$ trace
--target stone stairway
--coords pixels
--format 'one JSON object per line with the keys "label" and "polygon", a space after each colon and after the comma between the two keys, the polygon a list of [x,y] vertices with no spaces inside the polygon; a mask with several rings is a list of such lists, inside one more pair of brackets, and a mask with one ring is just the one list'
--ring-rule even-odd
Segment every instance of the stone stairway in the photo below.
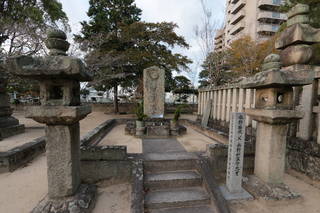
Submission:
{"label": "stone stairway", "polygon": [[215,213],[211,205],[211,200],[209,195],[205,188],[202,186],[203,182],[201,175],[197,172],[196,167],[197,156],[191,153],[185,152],[170,152],[168,153],[148,153],[144,154],[144,169],[145,175],[144,184],[144,188],[146,192],[145,199],[145,213]]}

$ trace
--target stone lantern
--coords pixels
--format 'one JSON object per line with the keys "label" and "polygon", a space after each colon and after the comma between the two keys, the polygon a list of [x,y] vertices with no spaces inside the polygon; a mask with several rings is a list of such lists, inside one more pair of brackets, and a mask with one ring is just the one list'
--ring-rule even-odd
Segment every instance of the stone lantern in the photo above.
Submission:
{"label": "stone lantern", "polygon": [[280,56],[275,54],[270,54],[264,61],[261,73],[257,74],[254,78],[248,79],[243,84],[245,88],[256,88],[255,103],[255,109],[246,109],[246,113],[258,122],[257,127],[256,143],[255,164],[254,172],[257,177],[268,183],[282,183],[285,166],[286,139],[288,128],[288,124],[298,119],[302,119],[303,113],[298,111],[293,110],[293,86],[297,86],[297,82],[293,83],[286,79],[286,75],[280,70]]}
{"label": "stone lantern", "polygon": [[80,138],[79,121],[91,112],[91,107],[86,105],[80,105],[80,81],[87,81],[91,80],[91,76],[85,71],[85,67],[81,60],[73,57],[67,56],[66,52],[69,47],[65,33],[59,30],[51,30],[48,34],[46,42],[46,46],[50,51],[49,56],[40,58],[25,56],[13,57],[8,60],[8,64],[14,74],[26,78],[37,79],[40,83],[40,96],[41,106],[33,106],[26,109],[26,117],[31,118],[38,122],[46,124],[46,147],[47,163],[48,185],[48,195],[32,212],[75,212],[82,212],[92,204],[96,189],[94,186],[81,184],[80,173]]}
{"label": "stone lantern", "polygon": [[[315,67],[311,64],[313,60],[319,61],[313,51],[312,45],[318,41],[320,36],[319,32],[308,25],[309,19],[308,15],[309,9],[308,5],[297,4],[288,14],[287,28],[281,33],[279,38],[276,42],[275,47],[280,51],[280,55],[272,54],[265,58],[262,68],[262,72],[257,74],[254,77],[246,79],[242,83],[243,88],[252,88],[256,89],[255,104],[255,108],[246,110],[247,114],[257,121],[256,145],[254,174],[261,180],[269,185],[268,191],[273,194],[270,190],[273,186],[284,186],[283,179],[285,168],[286,144],[288,130],[288,124],[302,118],[304,113],[293,109],[293,87],[313,84]],[[277,191],[281,191],[279,197],[287,197],[283,194],[287,194],[293,195],[287,187],[280,187]]]}
{"label": "stone lantern", "polygon": [[18,120],[12,116],[13,111],[10,105],[9,97],[6,90],[7,84],[7,76],[5,73],[2,61],[0,60],[0,140],[18,134],[23,133],[25,130],[25,126],[21,124],[19,124],[19,120]]}

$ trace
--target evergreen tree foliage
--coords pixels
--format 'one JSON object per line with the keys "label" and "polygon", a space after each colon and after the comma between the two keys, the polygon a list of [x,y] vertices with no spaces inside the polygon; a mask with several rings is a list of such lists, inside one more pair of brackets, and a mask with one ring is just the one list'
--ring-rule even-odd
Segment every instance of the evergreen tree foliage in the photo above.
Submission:
{"label": "evergreen tree foliage", "polygon": [[[143,70],[151,66],[158,66],[166,71],[166,82],[172,82],[172,71],[180,71],[188,68],[187,64],[192,62],[187,57],[180,54],[174,54],[170,49],[176,46],[188,48],[189,47],[184,38],[177,35],[174,31],[177,26],[176,24],[164,22],[160,23],[148,23],[140,21],[141,10],[135,5],[134,0],[90,0],[90,7],[88,13],[90,20],[89,22],[82,22],[82,29],[81,34],[75,36],[75,40],[80,44],[81,48],[87,52],[85,60],[96,77],[93,85],[100,87],[103,85],[107,89],[113,88],[116,96],[118,84],[124,87],[138,87],[138,91],[142,94],[142,80]],[[115,98],[115,111],[117,111],[117,98]],[[166,85],[167,90],[171,89],[173,85]]]}

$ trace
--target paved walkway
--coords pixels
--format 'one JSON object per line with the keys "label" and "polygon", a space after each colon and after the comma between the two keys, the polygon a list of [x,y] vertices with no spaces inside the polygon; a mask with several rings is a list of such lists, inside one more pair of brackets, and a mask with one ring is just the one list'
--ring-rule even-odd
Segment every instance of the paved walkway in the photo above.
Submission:
{"label": "paved walkway", "polygon": [[181,145],[177,139],[173,138],[170,138],[166,139],[144,139],[142,140],[143,148],[143,153],[160,153],[165,152],[163,153],[172,152],[186,152],[186,149]]}

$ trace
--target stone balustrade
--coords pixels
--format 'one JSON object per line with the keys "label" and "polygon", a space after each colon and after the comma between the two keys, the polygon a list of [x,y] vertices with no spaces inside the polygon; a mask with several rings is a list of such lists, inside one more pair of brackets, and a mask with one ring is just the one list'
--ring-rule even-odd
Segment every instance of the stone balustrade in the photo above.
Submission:
{"label": "stone balustrade", "polygon": [[[254,108],[255,89],[246,89],[240,88],[240,84],[232,84],[228,85],[215,87],[209,87],[203,88],[199,90],[198,103],[198,115],[202,116],[206,109],[208,101],[212,100],[212,108],[210,111],[210,118],[220,123],[225,126],[229,123],[231,117],[230,116],[232,112],[242,112],[246,109]],[[246,126],[248,127],[250,126],[255,128],[256,124],[251,118],[247,116],[246,121]]]}

